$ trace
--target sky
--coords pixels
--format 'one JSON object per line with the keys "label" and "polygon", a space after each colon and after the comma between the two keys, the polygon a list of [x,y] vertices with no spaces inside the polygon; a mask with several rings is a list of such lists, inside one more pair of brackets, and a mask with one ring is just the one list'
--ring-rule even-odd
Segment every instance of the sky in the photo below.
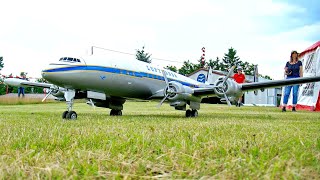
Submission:
{"label": "sky", "polygon": [[[120,0],[113,1],[107,0],[57,0],[53,1],[43,0],[12,0],[0,2],[0,55],[4,60],[4,67],[0,73],[7,75],[11,73],[18,75],[22,72],[28,72],[29,77],[41,77],[41,72],[48,64],[66,56],[83,57],[90,54],[91,45],[133,54],[144,45],[146,52],[152,54],[151,58],[155,58],[170,60],[175,62],[162,61],[154,59],[153,63],[162,66],[173,65],[180,67],[183,61],[189,60],[195,64],[202,54],[202,47],[206,48],[206,60],[219,58],[223,57],[230,47],[234,48],[241,60],[258,65],[259,73],[270,76],[275,79],[283,79],[283,69],[285,64],[289,59],[290,53],[293,49],[301,52],[316,42],[320,40],[320,0],[241,0],[226,0],[222,1],[214,0]],[[93,51],[108,57],[116,56],[116,53],[97,49]],[[126,54],[124,58],[135,59],[135,57]]]}

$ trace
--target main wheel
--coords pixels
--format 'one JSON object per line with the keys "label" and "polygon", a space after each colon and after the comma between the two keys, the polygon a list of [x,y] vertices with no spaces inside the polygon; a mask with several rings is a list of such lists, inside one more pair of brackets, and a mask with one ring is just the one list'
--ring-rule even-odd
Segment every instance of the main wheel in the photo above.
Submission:
{"label": "main wheel", "polygon": [[122,111],[120,110],[118,110],[116,114],[118,116],[122,116]]}
{"label": "main wheel", "polygon": [[191,111],[191,117],[197,117],[198,115],[198,111],[195,109]]}
{"label": "main wheel", "polygon": [[122,111],[120,110],[116,110],[112,109],[110,112],[110,116],[122,116]]}
{"label": "main wheel", "polygon": [[110,116],[115,116],[116,114],[115,115],[116,111],[113,109],[111,109],[110,114]]}
{"label": "main wheel", "polygon": [[68,111],[64,111],[62,114],[62,118],[65,119],[66,119],[66,118]]}
{"label": "main wheel", "polygon": [[75,120],[77,119],[77,113],[75,111],[71,111],[67,113],[66,118],[66,119]]}
{"label": "main wheel", "polygon": [[189,108],[186,112],[186,117],[191,117],[192,113],[192,112]]}

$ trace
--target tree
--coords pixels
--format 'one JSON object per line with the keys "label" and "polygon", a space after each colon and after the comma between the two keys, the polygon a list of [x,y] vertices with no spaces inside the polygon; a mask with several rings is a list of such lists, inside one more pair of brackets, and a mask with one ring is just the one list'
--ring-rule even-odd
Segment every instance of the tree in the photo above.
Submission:
{"label": "tree", "polygon": [[[222,71],[228,71],[229,68],[235,65],[236,66],[238,66],[240,62],[240,58],[237,56],[236,55],[237,51],[233,48],[232,47],[228,49],[228,53],[225,53],[225,54],[222,60],[223,66],[221,68]],[[236,68],[235,71],[236,73]]]}
{"label": "tree", "polygon": [[0,95],[2,95],[6,93],[6,86],[3,81],[2,77],[0,77]]}
{"label": "tree", "polygon": [[174,72],[178,72],[178,70],[176,66],[173,66],[169,65],[164,68]]}
{"label": "tree", "polygon": [[238,64],[238,66],[241,66],[243,70],[243,72],[247,75],[254,75],[254,64],[251,64],[247,62],[240,61]]}
{"label": "tree", "polygon": [[145,48],[143,45],[142,50],[136,50],[136,59],[144,62],[151,63],[152,59],[151,61],[151,54],[147,53],[145,53],[144,48]]}
{"label": "tree", "polygon": [[3,57],[0,57],[0,72],[1,70],[4,66],[3,59]]}
{"label": "tree", "polygon": [[[235,65],[237,67],[237,66],[241,66],[243,70],[243,72],[247,75],[254,75],[254,64],[247,62],[239,60],[241,59],[236,55],[237,51],[233,48],[232,47],[228,49],[228,53],[226,53],[221,61],[218,56],[215,60],[209,59],[205,64],[206,67],[210,67],[215,70],[225,71],[225,72],[229,71],[230,68]],[[183,66],[178,70],[179,74],[186,75],[190,74],[197,70],[203,66],[200,59],[198,62],[198,64],[194,64],[189,61],[190,60],[184,62]],[[271,79],[270,76],[264,76],[260,75],[258,76],[263,77],[267,79]],[[236,69],[235,67],[234,72],[235,74],[237,72],[237,68]]]}
{"label": "tree", "polygon": [[206,66],[209,67],[210,67],[215,70],[221,70],[222,64],[218,56],[216,59],[216,60],[209,59],[209,62],[206,62]]}
{"label": "tree", "polygon": [[187,61],[184,61],[183,65],[178,71],[179,74],[186,75],[190,74],[194,72],[200,68],[201,68],[201,64],[195,64],[191,63],[188,59]]}

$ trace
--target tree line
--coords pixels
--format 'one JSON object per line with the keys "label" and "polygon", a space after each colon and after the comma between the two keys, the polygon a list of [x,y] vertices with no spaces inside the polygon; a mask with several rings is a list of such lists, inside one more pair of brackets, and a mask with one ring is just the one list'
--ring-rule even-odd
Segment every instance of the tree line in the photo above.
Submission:
{"label": "tree line", "polygon": [[[187,75],[192,73],[196,71],[201,68],[208,68],[210,67],[215,70],[226,71],[227,71],[233,66],[241,66],[243,70],[243,72],[247,75],[254,75],[254,64],[242,60],[237,56],[237,52],[233,47],[229,48],[227,54],[226,52],[221,60],[218,56],[216,59],[210,59],[204,63],[202,62],[201,57],[197,60],[197,63],[192,63],[190,60],[184,61],[182,67],[178,69],[176,66],[169,65],[165,67],[165,68],[183,75]],[[136,59],[142,61],[149,63],[151,63],[152,59],[151,58],[151,54],[145,52],[144,48],[145,48],[143,45],[142,50],[136,50]],[[268,79],[272,79],[271,77],[267,75],[263,76],[264,75],[259,74],[259,76]],[[236,74],[236,67],[234,71]]]}

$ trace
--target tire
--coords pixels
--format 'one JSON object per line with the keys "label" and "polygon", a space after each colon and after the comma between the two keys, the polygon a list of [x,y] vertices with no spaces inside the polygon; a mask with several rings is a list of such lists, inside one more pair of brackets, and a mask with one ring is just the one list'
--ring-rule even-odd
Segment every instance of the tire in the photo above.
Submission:
{"label": "tire", "polygon": [[66,118],[68,111],[64,111],[62,114],[62,118],[65,119],[66,119]]}
{"label": "tire", "polygon": [[110,114],[110,116],[115,116],[116,115],[116,111],[113,109],[111,109]]}
{"label": "tire", "polygon": [[198,115],[198,111],[196,110],[192,110],[191,115],[193,117],[197,117]]}
{"label": "tire", "polygon": [[71,111],[67,113],[66,118],[66,119],[75,120],[77,119],[77,113],[75,111]]}
{"label": "tire", "polygon": [[186,112],[186,117],[191,117],[192,113],[192,111],[188,109]]}

